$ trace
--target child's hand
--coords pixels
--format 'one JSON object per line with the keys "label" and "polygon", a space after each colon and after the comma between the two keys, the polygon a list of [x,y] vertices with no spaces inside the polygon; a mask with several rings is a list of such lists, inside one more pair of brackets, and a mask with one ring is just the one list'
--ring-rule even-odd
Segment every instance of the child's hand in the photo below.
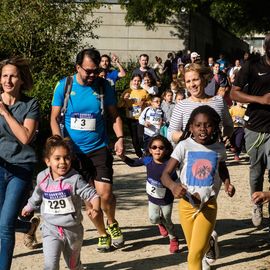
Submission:
{"label": "child's hand", "polygon": [[130,93],[126,93],[123,98],[124,100],[128,100],[130,97]]}
{"label": "child's hand", "polygon": [[93,209],[89,209],[87,210],[87,214],[91,219],[95,219],[100,213],[100,210],[99,210],[92,208]]}
{"label": "child's hand", "polygon": [[225,184],[225,191],[228,195],[229,197],[233,197],[235,193],[235,188],[232,184],[228,184],[227,188]]}
{"label": "child's hand", "polygon": [[90,201],[92,202],[87,202],[87,207],[88,205],[87,213],[88,215],[91,219],[95,219],[100,213],[101,215],[100,206],[100,197],[95,197],[95,198]]}
{"label": "child's hand", "polygon": [[31,211],[26,210],[26,208],[23,208],[21,212],[21,216],[25,217],[31,214]]}
{"label": "child's hand", "polygon": [[175,198],[181,198],[185,195],[187,190],[185,186],[181,184],[177,183],[175,183],[175,184],[172,189],[173,190],[171,190]]}
{"label": "child's hand", "polygon": [[151,125],[151,123],[147,121],[145,121],[144,126],[146,127],[150,127]]}
{"label": "child's hand", "polygon": [[262,204],[266,202],[270,201],[270,192],[264,192],[260,191],[262,192],[254,192],[252,195],[252,199],[253,203],[258,204]]}

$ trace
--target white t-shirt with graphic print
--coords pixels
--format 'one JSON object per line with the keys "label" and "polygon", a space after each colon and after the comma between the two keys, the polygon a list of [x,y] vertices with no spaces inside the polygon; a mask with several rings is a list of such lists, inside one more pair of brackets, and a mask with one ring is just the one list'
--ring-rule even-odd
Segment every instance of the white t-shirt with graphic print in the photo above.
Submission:
{"label": "white t-shirt with graphic print", "polygon": [[191,138],[187,138],[186,140],[182,141],[177,145],[172,154],[171,157],[177,160],[180,164],[181,171],[180,176],[181,183],[185,185],[187,188],[188,193],[193,194],[198,193],[201,199],[201,204],[207,202],[211,196],[217,196],[221,186],[222,182],[219,176],[218,170],[219,162],[226,160],[226,150],[223,144],[218,142],[210,145],[203,145],[196,142]]}

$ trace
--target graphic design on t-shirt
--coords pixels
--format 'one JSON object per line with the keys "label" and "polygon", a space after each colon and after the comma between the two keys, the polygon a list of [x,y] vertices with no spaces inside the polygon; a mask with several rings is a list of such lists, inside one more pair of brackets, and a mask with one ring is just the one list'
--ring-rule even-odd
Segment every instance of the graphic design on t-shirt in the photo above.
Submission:
{"label": "graphic design on t-shirt", "polygon": [[187,184],[191,186],[198,186],[200,187],[205,186],[209,186],[213,185],[215,172],[217,167],[217,163],[218,157],[216,152],[204,152],[200,151],[198,152],[188,152],[187,159],[187,169],[186,174],[187,180]]}

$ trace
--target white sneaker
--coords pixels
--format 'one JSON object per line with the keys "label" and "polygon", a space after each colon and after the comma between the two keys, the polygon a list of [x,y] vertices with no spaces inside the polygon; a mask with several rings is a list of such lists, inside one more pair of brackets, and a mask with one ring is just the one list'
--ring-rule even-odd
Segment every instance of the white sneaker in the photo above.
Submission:
{"label": "white sneaker", "polygon": [[203,260],[202,261],[202,270],[211,270],[211,267],[207,261],[206,257],[204,256]]}
{"label": "white sneaker", "polygon": [[209,264],[213,264],[219,256],[218,238],[216,231],[213,231],[210,238],[209,243],[209,249],[206,254],[205,257],[208,263]]}
{"label": "white sneaker", "polygon": [[262,209],[262,205],[255,204],[253,205],[252,218],[252,222],[255,227],[257,227],[261,225],[263,217]]}

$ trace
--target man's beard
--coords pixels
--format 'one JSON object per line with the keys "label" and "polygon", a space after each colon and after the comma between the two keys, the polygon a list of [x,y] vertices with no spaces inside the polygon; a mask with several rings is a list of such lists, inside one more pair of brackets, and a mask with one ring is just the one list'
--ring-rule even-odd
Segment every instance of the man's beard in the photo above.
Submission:
{"label": "man's beard", "polygon": [[[83,80],[84,85],[88,86],[92,85],[95,79],[95,77],[91,76],[93,77],[90,76],[88,76],[84,79]],[[89,82],[90,77],[91,79]]]}

